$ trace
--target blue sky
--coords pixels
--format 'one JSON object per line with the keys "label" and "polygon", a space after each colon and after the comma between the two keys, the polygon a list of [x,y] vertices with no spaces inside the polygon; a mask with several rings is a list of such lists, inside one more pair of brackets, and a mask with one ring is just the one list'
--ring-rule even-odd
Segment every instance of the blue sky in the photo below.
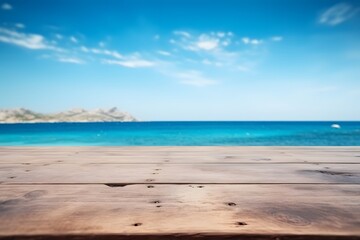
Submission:
{"label": "blue sky", "polygon": [[54,112],[79,107],[88,109],[118,107],[143,120],[360,120],[360,1],[279,1],[181,0],[142,0],[113,1],[107,0],[51,0],[0,0],[0,108],[12,108],[23,107],[42,112]]}

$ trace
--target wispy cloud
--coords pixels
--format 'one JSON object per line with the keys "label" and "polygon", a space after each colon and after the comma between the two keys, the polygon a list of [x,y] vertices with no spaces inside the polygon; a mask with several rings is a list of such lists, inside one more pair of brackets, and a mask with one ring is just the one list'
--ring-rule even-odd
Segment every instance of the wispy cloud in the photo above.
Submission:
{"label": "wispy cloud", "polygon": [[[262,47],[250,47],[245,45],[259,45],[266,42],[260,39],[246,38],[236,37],[233,32],[225,31],[216,31],[205,33],[199,33],[180,31],[173,31],[170,39],[163,39],[170,42],[172,46],[168,49],[166,45],[160,50],[155,50],[147,52],[130,52],[125,53],[112,49],[108,49],[102,41],[97,42],[98,47],[91,47],[84,45],[79,45],[78,39],[73,35],[68,35],[54,34],[51,39],[47,39],[43,35],[21,32],[17,30],[4,28],[0,28],[0,41],[30,49],[45,49],[53,51],[46,54],[46,58],[65,63],[78,64],[84,64],[90,61],[105,64],[118,66],[126,68],[147,68],[157,73],[177,81],[178,83],[198,87],[202,87],[221,83],[223,81],[206,76],[205,72],[212,71],[217,71],[218,74],[223,76],[228,75],[229,71],[247,72],[252,71],[257,66]],[[282,36],[269,37],[269,41],[282,41]],[[243,45],[238,44],[239,40],[243,42]],[[62,42],[65,47],[60,47]],[[68,41],[57,41],[64,39]],[[219,71],[224,71],[222,75]],[[72,43],[69,47],[69,42]]]}
{"label": "wispy cloud", "polygon": [[105,45],[105,42],[101,41],[99,43],[99,47],[103,47],[101,48],[105,47],[106,43]]}
{"label": "wispy cloud", "polygon": [[320,16],[318,21],[322,24],[331,26],[335,26],[340,24],[350,19],[354,16],[359,12],[359,8],[356,8],[349,4],[345,3],[340,3],[331,7],[323,12]]}
{"label": "wispy cloud", "polygon": [[64,63],[79,64],[84,64],[86,63],[85,60],[84,60],[80,58],[75,55],[76,54],[75,52],[71,53],[70,52],[64,53],[65,52],[60,53],[56,52],[50,52],[52,53],[42,54],[40,57],[40,58],[45,59],[49,59],[55,61]]}
{"label": "wispy cloud", "polygon": [[191,34],[185,31],[174,31],[173,34],[187,38],[191,38]]}
{"label": "wispy cloud", "polygon": [[175,31],[173,32],[175,36],[180,36],[180,38],[174,39],[170,39],[169,43],[177,45],[186,50],[193,51],[212,51],[219,48],[221,44],[223,46],[228,46],[231,42],[231,41],[230,37],[224,37],[227,35],[223,32],[213,32],[209,34],[204,33],[197,36],[193,36],[193,35],[187,32],[179,31]]}
{"label": "wispy cloud", "polygon": [[82,46],[78,49],[85,54],[89,54],[102,55],[108,57],[107,59],[103,59],[103,58],[100,60],[102,64],[116,65],[129,68],[136,68],[151,67],[156,65],[156,62],[151,60],[145,59],[142,57],[140,53],[135,53],[124,55],[115,50],[111,50],[103,48],[92,48],[84,46]]}
{"label": "wispy cloud", "polygon": [[255,39],[252,39],[248,37],[243,37],[242,40],[243,43],[246,44],[254,45],[258,45],[263,43],[263,40],[257,39],[253,38]]}
{"label": "wispy cloud", "polygon": [[89,48],[81,45],[80,50],[86,53],[90,53],[102,55],[110,56],[114,58],[121,59],[125,58],[123,56],[123,55],[116,51],[112,50],[105,49],[93,48]]}
{"label": "wispy cloud", "polygon": [[201,71],[197,70],[191,70],[182,68],[175,64],[170,62],[166,62],[161,65],[157,68],[154,69],[157,71],[170,79],[175,79],[178,83],[191,86],[200,87],[206,87],[206,86],[218,84],[218,81],[215,80],[211,78],[206,77]]}
{"label": "wispy cloud", "polygon": [[[215,67],[219,69],[223,68],[225,74],[229,71],[250,72],[254,70],[257,65],[261,62],[264,54],[262,54],[264,47],[250,48],[244,46],[240,46],[235,38],[235,34],[232,32],[224,32],[226,31],[216,32],[214,31],[209,33],[191,34],[191,38],[185,38],[181,36],[176,37],[176,36],[171,39],[171,43],[183,50],[191,52],[188,54],[182,53],[179,50],[174,56],[178,58],[177,64],[184,65],[187,63],[191,63],[192,67],[196,66],[200,68]],[[266,42],[260,39],[246,38],[239,39],[246,45],[262,45]],[[184,59],[178,59],[184,54],[185,55]],[[276,39],[275,40],[280,41],[280,39]]]}
{"label": "wispy cloud", "polygon": [[82,60],[78,58],[68,57],[59,57],[58,60],[60,62],[68,63],[79,64],[83,64],[86,63]]}
{"label": "wispy cloud", "polygon": [[218,67],[222,67],[223,65],[223,63],[219,61],[210,61],[210,60],[206,58],[202,60],[201,63],[205,65],[212,65]]}
{"label": "wispy cloud", "polygon": [[60,40],[64,38],[63,37],[61,34],[55,34],[55,37]]}
{"label": "wispy cloud", "polygon": [[78,43],[78,39],[76,37],[72,36],[70,37],[70,41],[74,43]]}
{"label": "wispy cloud", "polygon": [[205,34],[202,34],[199,38],[195,45],[198,49],[207,50],[212,50],[218,47],[219,41],[219,39],[211,37]]}
{"label": "wispy cloud", "polygon": [[219,32],[218,31],[217,36],[221,38],[225,37],[226,33],[225,35],[225,32]]}
{"label": "wispy cloud", "polygon": [[231,41],[230,40],[226,40],[221,43],[223,46],[227,46],[230,45]]}
{"label": "wispy cloud", "polygon": [[172,54],[170,53],[171,52],[165,51],[160,50],[156,52],[159,54],[165,56],[169,56]]}
{"label": "wispy cloud", "polygon": [[113,65],[119,65],[124,67],[133,68],[151,67],[155,65],[155,62],[150,61],[141,59],[132,59],[120,61],[116,60],[110,60],[107,59],[103,60],[103,63]]}
{"label": "wispy cloud", "polygon": [[283,39],[283,37],[281,36],[275,36],[271,37],[271,40],[277,42],[284,40]]}
{"label": "wispy cloud", "polygon": [[190,71],[186,71],[175,73],[174,76],[176,78],[183,84],[195,86],[200,87],[208,86],[209,85],[213,85],[217,83],[215,80],[205,77],[201,72],[193,70],[188,70]]}
{"label": "wispy cloud", "polygon": [[160,39],[160,35],[156,34],[157,35],[154,35],[153,39],[157,41],[158,40]]}
{"label": "wispy cloud", "polygon": [[12,5],[11,5],[8,3],[4,3],[1,5],[1,9],[6,10],[12,10],[13,9]]}
{"label": "wispy cloud", "polygon": [[15,26],[16,27],[21,29],[25,28],[25,25],[21,23],[16,23]]}
{"label": "wispy cloud", "polygon": [[44,49],[59,51],[61,51],[61,49],[48,42],[45,38],[45,37],[39,34],[32,34],[19,32],[17,31],[4,28],[0,28],[0,42],[2,42],[15,45],[29,49],[37,50]]}

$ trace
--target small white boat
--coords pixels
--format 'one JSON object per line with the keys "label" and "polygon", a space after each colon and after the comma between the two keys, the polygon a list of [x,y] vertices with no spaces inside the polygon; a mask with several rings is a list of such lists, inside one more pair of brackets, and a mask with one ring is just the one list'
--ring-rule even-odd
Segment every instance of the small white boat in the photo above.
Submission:
{"label": "small white boat", "polygon": [[340,129],[342,127],[338,124],[332,124],[331,127],[333,128]]}

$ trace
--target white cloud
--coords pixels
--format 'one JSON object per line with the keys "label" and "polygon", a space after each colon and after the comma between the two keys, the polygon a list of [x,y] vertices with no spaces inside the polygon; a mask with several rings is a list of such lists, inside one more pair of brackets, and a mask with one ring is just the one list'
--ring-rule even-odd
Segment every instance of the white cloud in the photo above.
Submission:
{"label": "white cloud", "polygon": [[105,55],[113,57],[118,59],[122,59],[124,58],[121,54],[116,51],[105,49],[92,48],[88,48],[84,46],[82,46],[81,45],[80,50],[86,53],[92,53],[101,55]]}
{"label": "white cloud", "polygon": [[[174,44],[171,48],[152,51],[150,52],[143,52],[143,56],[139,53],[121,54],[114,50],[106,49],[104,42],[98,42],[99,47],[94,48],[79,44],[77,48],[60,49],[64,51],[60,53],[51,53],[51,59],[60,62],[76,64],[83,64],[87,61],[94,61],[100,63],[119,66],[129,68],[149,68],[153,71],[168,77],[182,84],[190,85],[199,87],[217,84],[218,81],[208,77],[203,71],[215,68],[225,71],[249,71],[257,65],[259,53],[263,48],[247,48],[246,50],[226,47],[234,43],[234,34],[231,32],[220,32],[192,34],[182,31],[174,31],[170,42]],[[58,34],[53,35],[53,42],[49,41],[43,36],[36,34],[28,34],[2,28],[0,28],[0,41],[7,42],[32,49],[48,49],[55,50],[58,46],[54,40],[61,39],[78,43],[78,39],[73,36],[65,36]],[[244,38],[243,42],[247,44],[257,45],[263,42],[259,39]],[[160,55],[173,57],[161,57]]]}
{"label": "white cloud", "polygon": [[39,57],[46,59],[54,60],[60,62],[66,63],[79,64],[84,64],[85,62],[85,61],[77,57],[70,56],[68,55],[64,55],[64,52],[60,54],[58,53],[43,54]]}
{"label": "white cloud", "polygon": [[73,36],[71,36],[70,38],[70,42],[71,41],[74,43],[78,43],[78,39]]}
{"label": "white cloud", "polygon": [[348,20],[358,13],[360,9],[354,7],[349,4],[345,3],[340,3],[331,7],[322,13],[319,18],[319,23],[326,25],[333,26],[335,26],[344,22]]}
{"label": "white cloud", "polygon": [[218,45],[218,41],[216,40],[201,40],[197,42],[197,47],[204,50],[210,50],[215,49]]}
{"label": "white cloud", "polygon": [[25,25],[21,23],[16,23],[15,26],[16,27],[21,29],[25,28]]}
{"label": "white cloud", "polygon": [[245,38],[242,38],[242,42],[245,44],[258,45],[262,43],[264,41],[257,39],[252,39],[247,37],[243,37]]}
{"label": "white cloud", "polygon": [[156,52],[159,54],[165,56],[169,56],[172,54],[169,52],[160,50]]}
{"label": "white cloud", "polygon": [[[211,31],[213,32],[199,34],[198,36],[194,35],[190,38],[184,38],[182,37],[174,39],[170,39],[171,43],[185,50],[190,51],[196,52],[199,54],[215,54],[216,52],[223,51],[229,46],[233,43],[233,38],[234,34],[231,32],[219,32]],[[248,39],[249,43],[253,45],[257,45],[262,43],[262,41],[257,39]],[[237,50],[232,50],[235,51]]]}
{"label": "white cloud", "polygon": [[191,34],[187,32],[183,31],[176,31],[172,32],[176,35],[177,35],[187,38],[191,38]]}
{"label": "white cloud", "polygon": [[2,9],[5,10],[9,10],[13,9],[12,5],[11,5],[8,3],[3,3],[1,6]]}
{"label": "white cloud", "polygon": [[[198,36],[194,35],[189,39],[180,37],[173,40],[174,44],[179,47],[178,50],[185,50],[193,52],[193,54],[189,55],[182,61],[177,61],[176,64],[186,71],[186,62],[192,63],[192,66],[198,66],[202,68],[211,67],[216,67],[226,69],[226,71],[234,71],[249,72],[253,70],[261,61],[263,49],[261,48],[240,49],[227,47],[233,43],[234,33],[230,32],[224,33],[224,37],[219,37],[218,32],[214,32],[199,34]],[[253,45],[257,45],[265,43],[265,41],[260,39],[254,39],[246,37],[241,40],[246,44]],[[181,56],[181,52],[175,56]],[[175,72],[177,72],[175,67]]]}
{"label": "white cloud", "polygon": [[283,39],[283,37],[281,36],[275,36],[271,37],[271,40],[276,42],[284,40]]}
{"label": "white cloud", "polygon": [[154,35],[153,39],[155,40],[159,40],[160,39],[160,35],[156,34],[158,35]]}
{"label": "white cloud", "polygon": [[8,43],[30,49],[37,50],[42,49],[46,49],[58,51],[61,51],[61,49],[54,46],[47,42],[43,35],[35,34],[22,33],[17,31],[11,30],[4,28],[0,28],[0,42]]}
{"label": "white cloud", "polygon": [[124,57],[121,54],[116,51],[109,50],[105,49],[105,50],[94,49],[95,48],[91,49],[92,52],[96,54],[101,54],[111,56],[118,59],[122,59]]}
{"label": "white cloud", "polygon": [[[168,40],[179,51],[175,54],[166,49],[159,50],[148,53],[144,59],[139,53],[135,53],[128,55],[122,55],[116,52],[105,49],[91,48],[84,46],[78,48],[83,52],[89,54],[94,54],[105,55],[109,58],[100,59],[103,64],[116,65],[129,68],[149,68],[153,71],[175,80],[179,83],[199,87],[218,84],[218,81],[208,77],[204,74],[203,69],[209,69],[215,67],[224,71],[243,72],[247,72],[252,71],[261,60],[261,48],[252,48],[244,50],[236,49],[231,49],[226,47],[233,43],[233,38],[234,34],[231,32],[224,33],[220,32],[187,35],[180,31],[173,31],[174,37]],[[247,44],[257,45],[263,43],[263,40],[257,39],[246,38]],[[175,55],[171,58],[157,58],[156,54],[166,56]],[[182,54],[183,50],[191,52]]]}
{"label": "white cloud", "polygon": [[250,43],[254,45],[258,45],[262,43],[262,40],[254,39],[252,39]]}
{"label": "white cloud", "polygon": [[219,39],[211,37],[205,34],[201,34],[203,35],[200,35],[198,42],[196,42],[197,49],[198,48],[204,50],[212,50],[218,47],[219,41]]}
{"label": "white cloud", "polygon": [[245,44],[249,44],[250,43],[250,39],[246,37],[244,37],[243,39],[242,37],[242,42]]}
{"label": "white cloud", "polygon": [[125,67],[133,68],[150,67],[154,66],[155,64],[154,62],[141,59],[130,59],[128,60],[119,61],[117,60],[103,60],[103,63],[108,64],[115,65],[119,65]]}
{"label": "white cloud", "polygon": [[61,57],[57,59],[59,60],[57,61],[67,63],[79,64],[83,64],[85,62],[82,60],[77,58],[67,57]]}
{"label": "white cloud", "polygon": [[198,71],[191,70],[189,71],[183,71],[179,72],[173,76],[180,80],[180,83],[184,84],[189,85],[200,87],[211,85],[213,85],[217,83],[215,80],[204,77],[202,73]]}

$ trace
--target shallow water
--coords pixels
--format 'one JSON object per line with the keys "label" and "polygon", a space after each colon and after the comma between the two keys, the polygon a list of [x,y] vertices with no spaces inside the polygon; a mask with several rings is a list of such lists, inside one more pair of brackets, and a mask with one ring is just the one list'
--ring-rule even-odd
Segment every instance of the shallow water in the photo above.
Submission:
{"label": "shallow water", "polygon": [[[0,124],[0,146],[51,146],[55,145],[72,146],[172,146],[263,146],[360,146],[360,122],[129,122],[125,123],[115,122],[108,123],[48,123],[26,124]],[[339,124],[341,128],[333,128],[331,124]]]}

